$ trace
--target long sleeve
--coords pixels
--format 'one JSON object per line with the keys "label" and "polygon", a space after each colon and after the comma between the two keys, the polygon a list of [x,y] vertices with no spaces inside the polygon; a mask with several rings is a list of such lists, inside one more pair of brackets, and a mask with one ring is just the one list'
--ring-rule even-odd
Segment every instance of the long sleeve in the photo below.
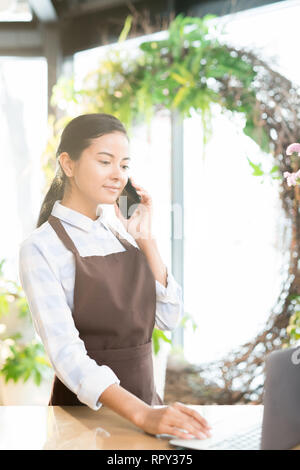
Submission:
{"label": "long sleeve", "polygon": [[183,316],[183,308],[182,289],[173,276],[168,267],[167,268],[167,285],[166,287],[156,280],[156,318],[155,322],[157,327],[162,330],[173,330],[179,323]]}
{"label": "long sleeve", "polygon": [[21,244],[19,254],[19,273],[20,281],[28,302],[35,329],[42,341],[47,355],[57,376],[72,392],[76,394],[79,400],[94,410],[98,410],[103,404],[97,400],[107,387],[114,383],[121,383],[111,368],[105,365],[99,366],[93,359],[88,356],[84,343],[80,338],[72,316],[72,312],[67,303],[65,293],[57,274],[51,266],[45,256],[34,242],[27,239]]}

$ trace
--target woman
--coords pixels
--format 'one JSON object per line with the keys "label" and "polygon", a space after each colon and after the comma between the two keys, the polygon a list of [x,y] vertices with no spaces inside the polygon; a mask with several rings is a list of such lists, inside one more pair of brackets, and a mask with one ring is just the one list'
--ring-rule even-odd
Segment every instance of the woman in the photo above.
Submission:
{"label": "woman", "polygon": [[[151,231],[152,204],[150,195],[140,186],[133,183],[142,201],[128,220],[123,218],[116,203],[128,181],[129,143],[126,131],[122,123],[112,115],[102,113],[81,115],[72,120],[63,131],[57,153],[59,167],[51,186],[43,201],[36,228],[20,246],[20,280],[28,301],[35,328],[42,341],[55,373],[50,405],[86,405],[97,411],[103,403],[150,434],[168,433],[179,437],[207,437],[209,430],[208,424],[200,414],[177,402],[169,406],[153,407],[164,404],[155,390],[152,359],[152,334],[155,322],[158,328],[170,330],[176,326],[182,309],[181,289],[162,261]],[[110,227],[99,204],[113,204],[119,226],[117,231]]]}

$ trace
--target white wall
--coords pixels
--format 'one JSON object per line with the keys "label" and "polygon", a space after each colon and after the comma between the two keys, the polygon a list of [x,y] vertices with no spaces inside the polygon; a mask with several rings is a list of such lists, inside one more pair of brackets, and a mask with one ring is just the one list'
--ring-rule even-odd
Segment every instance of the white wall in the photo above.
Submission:
{"label": "white wall", "polygon": [[41,155],[46,145],[47,115],[47,70],[46,61],[42,58],[32,58],[0,57],[0,195],[1,206],[0,259],[7,258],[4,268],[6,276],[18,280],[18,269],[17,264],[19,244],[35,227],[37,217],[42,200],[41,192],[43,179],[41,168]]}

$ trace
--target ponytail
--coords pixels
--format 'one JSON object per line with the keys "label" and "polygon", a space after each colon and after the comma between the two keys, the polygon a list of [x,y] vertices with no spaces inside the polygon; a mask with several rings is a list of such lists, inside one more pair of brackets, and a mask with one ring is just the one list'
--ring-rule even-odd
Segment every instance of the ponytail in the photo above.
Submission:
{"label": "ponytail", "polygon": [[55,202],[58,200],[62,200],[64,193],[65,188],[66,176],[64,172],[60,166],[59,166],[58,170],[46,195],[42,203],[36,227],[38,227],[48,220]]}

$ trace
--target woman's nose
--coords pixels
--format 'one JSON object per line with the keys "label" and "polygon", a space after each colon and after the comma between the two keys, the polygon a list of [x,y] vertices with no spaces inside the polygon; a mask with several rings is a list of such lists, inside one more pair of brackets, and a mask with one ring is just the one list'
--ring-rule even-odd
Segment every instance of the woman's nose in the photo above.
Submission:
{"label": "woman's nose", "polygon": [[119,167],[114,167],[112,171],[112,176],[119,179],[123,179],[124,176],[121,168]]}

